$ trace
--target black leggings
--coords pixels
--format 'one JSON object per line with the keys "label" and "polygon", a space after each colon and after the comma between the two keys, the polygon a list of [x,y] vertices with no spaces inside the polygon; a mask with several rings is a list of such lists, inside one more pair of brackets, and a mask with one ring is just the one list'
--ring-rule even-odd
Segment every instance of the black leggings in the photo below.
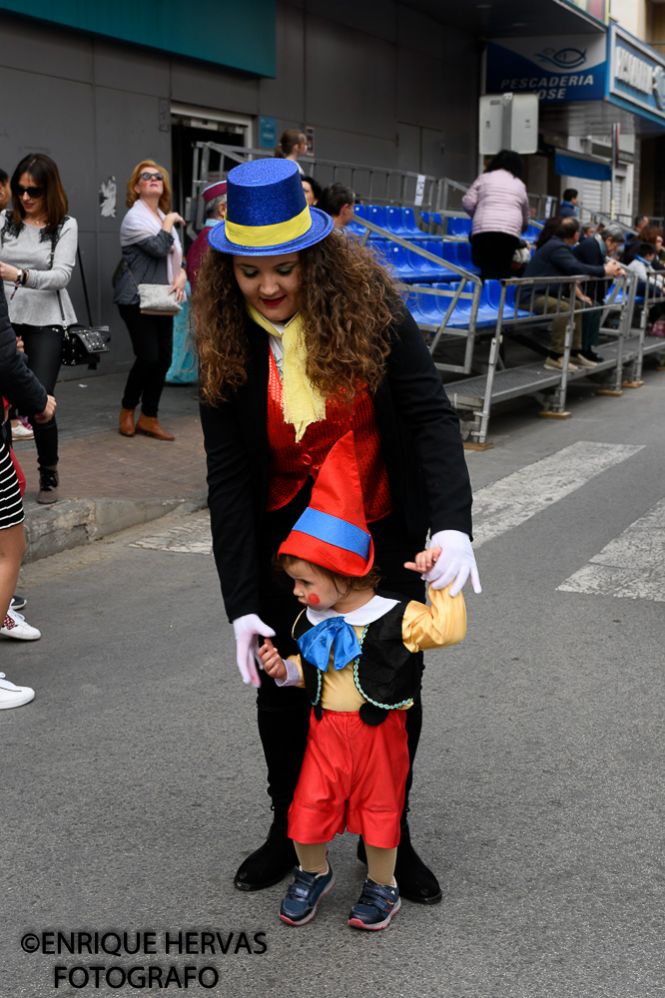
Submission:
{"label": "black leggings", "polygon": [[482,280],[509,278],[512,273],[512,264],[514,253],[519,245],[519,240],[514,236],[500,232],[485,232],[472,236],[471,241],[472,260],[476,266],[480,268]]}
{"label": "black leggings", "polygon": [[141,313],[138,305],[119,305],[119,310],[129,332],[135,356],[135,362],[128,375],[121,407],[134,410],[140,401],[142,413],[148,417],[156,417],[167,371],[171,365],[173,333],[173,322],[172,317],[146,315]]}
{"label": "black leggings", "polygon": [[[305,749],[309,721],[310,703],[304,690],[292,687],[280,688],[265,673],[261,673],[261,686],[257,693],[258,725],[268,770],[268,792],[276,809],[282,811],[288,807],[295,789]],[[297,647],[291,635],[291,630],[299,608],[293,596],[293,582],[282,570],[272,567],[275,552],[307,504],[311,490],[308,486],[284,509],[266,515],[260,543],[263,574],[261,581],[261,619],[276,630],[275,644],[284,657],[297,652]],[[413,559],[414,554],[424,545],[424,540],[407,539],[403,528],[395,516],[391,516],[369,526],[374,540],[376,564],[381,576],[378,592],[382,595],[425,601],[425,586],[419,575],[403,568],[404,561]],[[422,706],[419,689],[413,707],[408,710],[406,723],[410,763],[406,789],[406,803],[412,780],[412,769],[422,727]],[[422,675],[423,657],[419,654]]]}
{"label": "black leggings", "polygon": [[[50,395],[54,394],[55,387],[61,364],[63,329],[58,326],[38,326],[19,324],[13,324],[14,331],[24,340],[25,353],[29,367]],[[55,417],[47,423],[33,422],[33,428],[39,468],[55,468],[58,463],[58,431]]]}

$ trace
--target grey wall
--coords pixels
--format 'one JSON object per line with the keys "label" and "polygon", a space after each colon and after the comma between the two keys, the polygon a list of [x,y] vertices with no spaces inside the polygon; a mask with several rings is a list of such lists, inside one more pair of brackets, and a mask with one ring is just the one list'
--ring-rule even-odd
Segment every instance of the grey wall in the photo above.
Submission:
{"label": "grey wall", "polygon": [[[171,144],[167,113],[171,101],[251,116],[273,115],[281,128],[308,125],[316,129],[316,157],[442,174],[465,181],[473,176],[476,159],[478,57],[474,39],[415,12],[395,0],[334,0],[293,0],[277,3],[277,78],[259,80],[217,68],[5,15],[0,55],[0,92],[5,96],[0,134],[0,165],[9,172],[27,151],[46,151],[58,162],[70,200],[70,212],[77,218],[95,321],[107,321],[113,329],[113,351],[103,368],[128,366],[131,354],[126,334],[111,301],[110,277],[119,258],[118,230],[124,207],[124,183],[134,163],[146,156],[171,165]],[[112,174],[118,181],[118,210],[116,219],[100,217],[97,192],[101,182]],[[71,290],[80,320],[85,318],[79,278],[74,275]]]}

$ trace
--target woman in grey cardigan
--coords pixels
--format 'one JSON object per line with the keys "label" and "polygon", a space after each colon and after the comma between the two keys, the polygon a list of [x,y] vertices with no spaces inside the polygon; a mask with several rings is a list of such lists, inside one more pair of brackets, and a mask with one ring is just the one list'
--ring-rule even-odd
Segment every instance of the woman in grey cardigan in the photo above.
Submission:
{"label": "woman in grey cardigan", "polygon": [[[171,211],[171,188],[168,172],[152,160],[143,160],[135,166],[127,185],[127,205],[129,209],[121,225],[122,262],[114,277],[114,300],[128,329],[135,356],[135,362],[129,374],[122,399],[118,432],[131,438],[137,432],[161,440],[173,440],[174,436],[160,425],[157,418],[159,403],[167,372],[171,364],[173,319],[169,316],[146,315],[140,311],[138,284],[168,284],[177,302],[183,301],[186,275],[182,265],[182,246],[173,225],[184,222],[180,215]],[[134,412],[140,402],[141,412],[135,424]]]}
{"label": "woman in grey cardigan", "polygon": [[[0,273],[9,307],[9,317],[17,336],[23,339],[28,365],[49,394],[53,394],[60,367],[64,327],[76,322],[76,316],[66,290],[75,264],[78,235],[77,221],[67,215],[68,203],[55,162],[44,154],[29,154],[18,164],[11,178],[12,207],[0,213]],[[34,426],[34,437],[37,450],[40,484],[37,501],[48,505],[58,499],[58,433],[55,417]]]}

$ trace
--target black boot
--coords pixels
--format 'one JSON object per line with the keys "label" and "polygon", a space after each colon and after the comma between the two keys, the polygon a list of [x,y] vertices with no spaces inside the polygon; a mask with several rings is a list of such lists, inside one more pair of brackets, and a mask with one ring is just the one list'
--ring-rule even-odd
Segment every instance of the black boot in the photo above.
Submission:
{"label": "black boot", "polygon": [[[400,843],[398,847],[395,874],[401,897],[415,903],[430,905],[439,903],[442,898],[442,892],[436,877],[420,858],[416,852],[411,842],[408,824],[404,823],[401,830]],[[357,857],[363,863],[367,863],[365,847],[361,837],[358,842]]]}
{"label": "black boot", "polygon": [[287,836],[287,811],[275,809],[275,816],[265,842],[245,859],[238,869],[234,878],[234,885],[237,889],[245,891],[256,891],[273,886],[284,878],[298,862],[292,842]]}

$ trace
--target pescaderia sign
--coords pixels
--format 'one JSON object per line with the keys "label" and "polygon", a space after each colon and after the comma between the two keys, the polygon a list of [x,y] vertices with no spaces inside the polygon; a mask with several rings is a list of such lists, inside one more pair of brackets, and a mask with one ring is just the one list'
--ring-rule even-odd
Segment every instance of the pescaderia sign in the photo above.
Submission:
{"label": "pescaderia sign", "polygon": [[615,24],[611,24],[609,40],[609,53],[610,71],[609,92],[610,100],[626,102],[637,111],[648,112],[650,116],[665,123],[665,62],[658,53]]}
{"label": "pescaderia sign", "polygon": [[607,61],[605,34],[594,35],[504,39],[488,44],[486,68],[486,93],[525,92],[536,93],[543,103],[603,99],[606,93]]}

